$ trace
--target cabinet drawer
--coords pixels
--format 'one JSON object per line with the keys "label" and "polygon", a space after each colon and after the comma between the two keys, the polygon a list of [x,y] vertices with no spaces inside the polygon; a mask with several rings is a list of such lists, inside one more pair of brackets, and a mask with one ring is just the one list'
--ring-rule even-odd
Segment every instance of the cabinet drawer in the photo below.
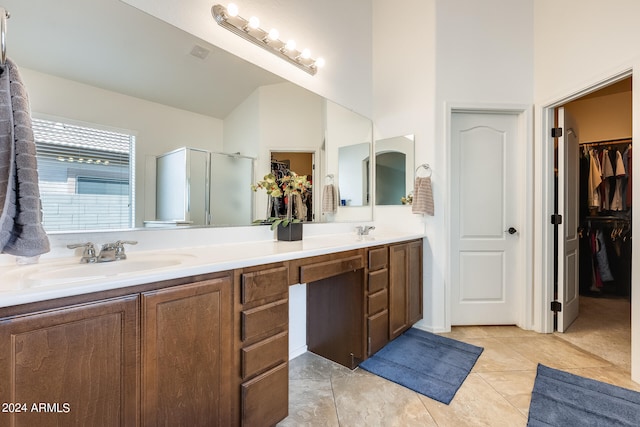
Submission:
{"label": "cabinet drawer", "polygon": [[300,267],[300,279],[301,283],[309,283],[335,276],[355,270],[363,268],[363,257],[358,255],[341,259],[323,262],[307,265]]}
{"label": "cabinet drawer", "polygon": [[387,266],[388,260],[388,255],[386,246],[381,248],[371,249],[368,252],[368,266],[369,270],[376,270],[388,267]]}
{"label": "cabinet drawer", "polygon": [[367,311],[369,316],[370,316],[388,308],[388,294],[386,289],[385,289],[367,296],[368,305],[368,309]]}
{"label": "cabinet drawer", "polygon": [[252,339],[271,331],[278,331],[282,329],[286,329],[288,324],[288,299],[283,299],[253,309],[242,311],[241,338],[243,341]]}
{"label": "cabinet drawer", "polygon": [[369,346],[368,351],[369,356],[375,353],[383,347],[389,342],[389,313],[387,309],[377,314],[369,317],[368,318],[368,342]]}
{"label": "cabinet drawer", "polygon": [[288,268],[284,266],[265,270],[242,274],[241,297],[241,302],[244,304],[271,297],[275,297],[288,292]]}
{"label": "cabinet drawer", "polygon": [[288,413],[288,363],[284,363],[246,383],[241,385],[242,395],[242,406],[241,411],[242,425],[247,426],[269,426],[274,425],[281,420],[287,417]]}
{"label": "cabinet drawer", "polygon": [[373,293],[377,292],[388,287],[388,269],[379,270],[368,274],[368,292]]}
{"label": "cabinet drawer", "polygon": [[286,362],[288,358],[288,332],[283,332],[279,334],[261,341],[246,348],[242,349],[242,376],[243,380],[262,372],[270,368],[280,364]]}

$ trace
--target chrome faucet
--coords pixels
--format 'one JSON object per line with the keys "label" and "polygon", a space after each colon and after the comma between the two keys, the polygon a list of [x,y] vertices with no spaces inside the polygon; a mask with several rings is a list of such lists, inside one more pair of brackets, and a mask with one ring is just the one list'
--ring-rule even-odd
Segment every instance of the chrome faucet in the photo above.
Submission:
{"label": "chrome faucet", "polygon": [[355,228],[357,236],[365,236],[369,235],[369,231],[375,229],[375,226],[370,226],[367,225],[363,226],[358,226]]}
{"label": "chrome faucet", "polygon": [[100,252],[98,256],[98,262],[108,262],[126,259],[126,255],[125,251],[124,244],[129,244],[133,245],[137,244],[137,241],[121,241],[119,240],[114,243],[108,243],[103,245]]}
{"label": "chrome faucet", "polygon": [[72,244],[67,245],[68,249],[84,248],[80,261],[82,263],[94,263],[98,262],[96,255],[95,248],[94,244],[90,242],[86,242],[88,243]]}
{"label": "chrome faucet", "polygon": [[132,245],[137,244],[137,241],[120,241],[120,240],[113,243],[108,243],[103,245],[99,254],[97,257],[94,244],[90,242],[77,244],[71,244],[67,245],[68,249],[84,248],[80,261],[82,263],[98,263],[122,260],[126,259],[124,244],[130,244]]}

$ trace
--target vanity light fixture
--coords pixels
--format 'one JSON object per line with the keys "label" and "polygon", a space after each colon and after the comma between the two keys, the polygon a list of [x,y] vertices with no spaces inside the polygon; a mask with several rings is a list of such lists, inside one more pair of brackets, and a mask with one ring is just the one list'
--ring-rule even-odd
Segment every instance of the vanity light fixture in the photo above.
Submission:
{"label": "vanity light fixture", "polygon": [[217,4],[212,7],[212,15],[218,24],[245,39],[284,59],[310,74],[315,75],[318,68],[324,67],[325,63],[323,58],[312,59],[310,50],[306,47],[300,51],[296,49],[296,44],[294,40],[288,40],[286,43],[279,39],[280,34],[275,28],[267,31],[260,28],[260,22],[258,18],[253,16],[247,20],[238,14],[238,8],[235,4],[231,3],[227,7]]}

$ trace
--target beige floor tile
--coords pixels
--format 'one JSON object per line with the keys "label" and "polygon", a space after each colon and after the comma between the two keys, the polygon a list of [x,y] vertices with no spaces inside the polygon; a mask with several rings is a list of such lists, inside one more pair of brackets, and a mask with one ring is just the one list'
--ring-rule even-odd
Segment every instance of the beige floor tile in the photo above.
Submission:
{"label": "beige floor tile", "polygon": [[531,393],[534,385],[536,374],[536,369],[531,370],[502,372],[495,372],[477,373],[482,378],[494,389],[510,403],[515,407],[523,414],[527,417],[531,398]]}
{"label": "beige floor tile", "polygon": [[467,343],[482,347],[483,351],[473,368],[472,372],[494,372],[507,371],[536,370],[537,364],[516,351],[507,343],[505,343],[498,338],[466,338],[460,340]]}
{"label": "beige floor tile", "polygon": [[422,402],[418,394],[406,388],[372,374],[363,370],[357,369],[352,375],[336,378],[332,381],[340,426],[365,426],[369,427],[378,426],[382,427],[393,426],[403,427],[407,426],[437,426]]}
{"label": "beige floor tile", "polygon": [[532,331],[527,331],[515,326],[457,326],[452,328],[452,331],[448,333],[438,334],[450,338],[462,340],[474,338],[507,337],[519,337],[534,336],[537,334]]}
{"label": "beige floor tile", "polygon": [[277,425],[281,427],[315,426],[322,427],[335,427],[339,426],[334,399],[333,392],[330,380],[313,380],[306,379],[302,380],[290,380],[289,385],[289,416]]}
{"label": "beige floor tile", "polygon": [[347,368],[315,354],[310,352],[307,352],[290,361],[289,366],[289,378],[294,380],[301,379],[330,379],[339,376],[348,375],[352,372]]}
{"label": "beige floor tile", "polygon": [[541,334],[522,330],[514,326],[475,326],[454,327],[450,333],[440,335],[483,347],[483,353],[449,406],[440,403],[360,369],[353,371],[308,352],[290,362],[290,416],[278,425],[285,426],[357,427],[362,426],[434,426],[445,427],[510,426],[525,426],[538,363],[586,377],[640,391],[640,385],[631,381],[628,363],[630,359],[630,319],[627,301],[581,297],[581,315],[565,334]]}
{"label": "beige floor tile", "polygon": [[420,397],[439,427],[478,427],[482,426],[499,427],[503,426],[510,427],[525,426],[527,421],[526,416],[512,405],[479,375],[471,373],[467,378],[449,406],[423,396]]}
{"label": "beige floor tile", "polygon": [[538,336],[526,338],[499,338],[503,343],[509,345],[510,348],[534,363],[540,363],[556,369],[589,368],[611,366],[611,363],[601,358],[587,352],[567,342],[552,335],[545,335],[539,334]]}
{"label": "beige floor tile", "polygon": [[[631,305],[628,299],[595,298],[580,296],[580,312],[587,315],[580,315],[565,333],[557,333],[556,336],[615,364],[630,370],[631,358],[631,335],[630,331],[631,317]],[[589,313],[601,313],[607,316],[593,315]]]}

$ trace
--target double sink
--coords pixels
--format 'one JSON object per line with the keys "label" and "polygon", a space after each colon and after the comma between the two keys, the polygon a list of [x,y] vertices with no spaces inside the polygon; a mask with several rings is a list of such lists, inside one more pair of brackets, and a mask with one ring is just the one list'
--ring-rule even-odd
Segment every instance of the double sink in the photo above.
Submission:
{"label": "double sink", "polygon": [[161,252],[135,253],[128,254],[127,260],[98,263],[79,263],[77,257],[54,260],[37,264],[12,267],[8,272],[3,274],[0,283],[0,292],[12,291],[29,288],[41,288],[97,280],[141,273],[151,273],[185,264],[191,263],[197,259],[196,255],[187,253]]}

